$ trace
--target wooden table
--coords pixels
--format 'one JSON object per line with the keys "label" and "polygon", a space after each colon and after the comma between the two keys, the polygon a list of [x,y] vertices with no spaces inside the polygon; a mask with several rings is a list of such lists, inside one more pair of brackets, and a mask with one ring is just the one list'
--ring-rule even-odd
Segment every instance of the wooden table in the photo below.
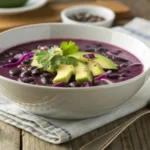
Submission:
{"label": "wooden table", "polygon": [[[95,130],[87,134],[77,138],[76,139],[64,144],[57,146],[59,145],[54,145],[43,141],[24,131],[16,128],[5,123],[1,122],[0,123],[0,150],[78,150],[81,146],[89,141],[90,141],[98,136],[102,135],[108,131],[112,129],[129,118],[135,114],[132,114],[128,116],[113,122],[105,126]],[[139,120],[122,133],[107,149],[108,150],[150,150],[150,115],[147,115]],[[131,8],[131,11],[134,16],[138,16],[150,19],[150,0],[120,0]]]}

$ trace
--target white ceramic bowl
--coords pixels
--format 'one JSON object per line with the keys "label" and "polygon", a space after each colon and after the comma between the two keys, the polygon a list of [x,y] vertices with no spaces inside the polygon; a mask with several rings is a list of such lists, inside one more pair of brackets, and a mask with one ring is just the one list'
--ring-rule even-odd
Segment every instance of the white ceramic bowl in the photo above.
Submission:
{"label": "white ceramic bowl", "polygon": [[[111,9],[104,7],[100,6],[88,5],[82,5],[80,6],[76,6],[67,8],[62,11],[61,14],[62,21],[65,23],[76,24],[84,24],[97,26],[110,27],[111,27],[113,23],[115,18],[115,14]],[[99,16],[105,18],[105,20],[104,21],[96,22],[78,22],[71,19],[69,17],[73,15],[74,14],[82,13],[83,12],[87,12],[87,13]]]}
{"label": "white ceramic bowl", "polygon": [[12,15],[21,13],[25,13],[26,12],[35,10],[44,6],[47,2],[47,0],[28,0],[28,1],[25,5],[21,7],[9,8],[0,8],[0,15]]}
{"label": "white ceramic bowl", "polygon": [[57,38],[68,38],[87,39],[100,41],[114,45],[122,48],[128,51],[140,59],[144,66],[144,72],[136,77],[132,79],[123,82],[117,83],[110,85],[99,86],[86,88],[64,88],[48,87],[33,85],[22,83],[0,76],[0,94],[12,100],[22,108],[34,113],[45,116],[53,118],[66,119],[76,119],[92,117],[100,115],[110,111],[123,103],[136,93],[142,86],[146,80],[149,74],[150,68],[150,49],[144,44],[140,41],[130,36],[105,28],[92,26],[82,25],[59,24],[51,23],[53,24],[42,24],[22,27],[9,30],[0,34],[0,52],[12,46],[27,42],[44,39]]}

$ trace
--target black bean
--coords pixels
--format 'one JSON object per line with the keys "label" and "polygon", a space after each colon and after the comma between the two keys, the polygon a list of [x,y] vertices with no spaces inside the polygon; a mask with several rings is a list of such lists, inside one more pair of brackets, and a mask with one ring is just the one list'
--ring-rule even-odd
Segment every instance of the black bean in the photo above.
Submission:
{"label": "black bean", "polygon": [[41,74],[41,70],[39,68],[35,68],[37,69],[34,69],[31,71],[32,75],[37,75]]}
{"label": "black bean", "polygon": [[102,46],[99,42],[98,44],[97,42],[96,47],[102,47]]}
{"label": "black bean", "polygon": [[115,57],[115,61],[124,62],[128,62],[128,60],[120,57]]}
{"label": "black bean", "polygon": [[53,84],[53,79],[52,78],[48,78],[48,82],[49,84]]}
{"label": "black bean", "polygon": [[127,74],[123,73],[119,76],[122,77],[127,77]]}
{"label": "black bean", "polygon": [[112,60],[113,60],[116,58],[112,55],[103,55]]}
{"label": "black bean", "polygon": [[97,80],[95,80],[93,84],[93,85],[97,86],[102,85],[107,85],[108,83],[106,81],[100,80],[95,81]]}
{"label": "black bean", "polygon": [[97,53],[98,53],[102,52],[102,48],[97,47],[97,48],[94,49],[94,52]]}
{"label": "black bean", "polygon": [[90,52],[94,52],[94,48],[88,48],[83,51]]}
{"label": "black bean", "polygon": [[121,68],[126,68],[128,65],[124,63],[123,63],[119,65]]}
{"label": "black bean", "polygon": [[20,54],[17,54],[13,57],[19,59],[24,55]]}
{"label": "black bean", "polygon": [[97,18],[93,16],[92,16],[86,21],[91,22],[97,22]]}
{"label": "black bean", "polygon": [[28,51],[24,51],[21,53],[26,54],[28,53]]}
{"label": "black bean", "polygon": [[94,80],[93,83],[93,85],[100,85],[100,82],[102,81],[98,80]]}
{"label": "black bean", "polygon": [[105,82],[107,81],[101,80],[99,85],[107,85],[109,83]]}
{"label": "black bean", "polygon": [[119,76],[119,74],[108,74],[108,76],[107,77],[111,79],[117,79]]}
{"label": "black bean", "polygon": [[28,72],[29,71],[36,69],[38,67],[32,66],[28,68]]}
{"label": "black bean", "polygon": [[105,20],[105,19],[101,17],[97,17],[96,22],[99,22]]}
{"label": "black bean", "polygon": [[106,53],[106,57],[109,57],[115,59],[114,53],[113,55],[110,51],[107,51]]}
{"label": "black bean", "polygon": [[142,67],[144,66],[140,63],[134,63],[136,64],[131,64],[131,67]]}
{"label": "black bean", "polygon": [[86,13],[84,16],[84,21],[86,21],[92,16],[88,13]]}
{"label": "black bean", "polygon": [[58,73],[54,72],[49,74],[51,74],[51,77],[55,77],[57,74]]}
{"label": "black bean", "polygon": [[118,54],[119,53],[123,52],[121,50],[117,50]]}
{"label": "black bean", "polygon": [[46,77],[42,77],[41,80],[42,83],[44,84],[48,84],[48,79]]}
{"label": "black bean", "polygon": [[76,15],[74,15],[69,18],[76,21],[77,21]]}
{"label": "black bean", "polygon": [[109,52],[115,55],[117,55],[120,54],[116,51],[111,51]]}
{"label": "black bean", "polygon": [[29,58],[28,60],[24,60],[21,64],[30,64],[31,62],[31,60]]}
{"label": "black bean", "polygon": [[10,53],[9,51],[9,55],[12,56],[15,54],[11,52]]}
{"label": "black bean", "polygon": [[107,52],[109,50],[107,49],[98,47],[94,49],[95,54],[96,53],[100,53]]}
{"label": "black bean", "polygon": [[16,58],[12,58],[8,60],[9,63],[13,63],[18,61],[18,59]]}
{"label": "black bean", "polygon": [[129,74],[130,72],[131,74],[131,70],[128,68],[120,70],[120,72]]}
{"label": "black bean", "polygon": [[23,77],[27,77],[31,76],[31,71],[27,71],[29,70],[22,72],[20,76]]}
{"label": "black bean", "polygon": [[83,16],[79,14],[76,15],[76,20],[78,21],[82,21],[82,18]]}
{"label": "black bean", "polygon": [[45,72],[41,74],[41,77],[46,77],[47,78],[52,76],[50,73],[46,72]]}
{"label": "black bean", "polygon": [[20,75],[21,71],[21,69],[19,68],[15,68],[10,70],[9,69],[9,74],[12,76],[16,76]]}
{"label": "black bean", "polygon": [[30,82],[30,84],[34,84],[38,85],[38,83],[32,82]]}
{"label": "black bean", "polygon": [[105,18],[101,17],[87,13],[77,13],[79,14],[75,14],[69,17],[70,19],[81,22],[97,22],[105,20],[103,19]]}
{"label": "black bean", "polygon": [[0,61],[0,65],[1,65],[5,64],[5,61]]}
{"label": "black bean", "polygon": [[126,70],[127,73],[131,73],[131,70],[127,69],[129,70]]}
{"label": "black bean", "polygon": [[27,70],[29,67],[30,66],[26,64],[22,64],[19,66],[23,69],[21,70]]}
{"label": "black bean", "polygon": [[77,87],[78,85],[78,83],[76,82],[73,82],[69,83],[69,86],[72,87]]}
{"label": "black bean", "polygon": [[22,79],[22,82],[27,83],[33,83],[35,81],[33,77],[26,77]]}
{"label": "black bean", "polygon": [[119,77],[120,82],[121,81],[123,81],[127,78],[123,77]]}
{"label": "black bean", "polygon": [[91,47],[89,46],[91,45],[86,45],[87,48]]}

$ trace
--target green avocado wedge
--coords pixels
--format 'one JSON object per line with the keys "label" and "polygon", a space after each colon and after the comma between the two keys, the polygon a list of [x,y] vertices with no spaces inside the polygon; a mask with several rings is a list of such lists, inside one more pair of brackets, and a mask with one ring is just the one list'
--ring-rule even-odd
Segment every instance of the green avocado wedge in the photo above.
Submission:
{"label": "green avocado wedge", "polygon": [[71,65],[61,64],[57,70],[57,74],[53,81],[53,83],[57,83],[61,82],[68,83],[70,79],[74,72],[74,66]]}
{"label": "green avocado wedge", "polygon": [[89,69],[92,73],[92,74],[94,77],[104,74],[105,72],[98,62],[91,60],[89,60],[88,64],[87,64]]}
{"label": "green avocado wedge", "polygon": [[79,61],[78,60],[78,64],[75,68],[75,80],[79,83],[81,84],[82,83],[86,81],[91,82],[92,82],[93,79],[92,74],[87,65]]}
{"label": "green avocado wedge", "polygon": [[[104,56],[99,54],[94,53],[94,54],[96,58],[92,59],[95,61],[100,64],[100,66],[104,69],[109,69],[116,70],[117,68],[116,64],[111,60]],[[71,56],[76,58],[78,60],[85,63],[88,63],[89,59],[88,59],[82,56],[85,55],[90,54],[90,52],[78,52],[71,55]]]}
{"label": "green avocado wedge", "polygon": [[0,0],[0,8],[11,8],[20,7],[26,4],[28,0]]}

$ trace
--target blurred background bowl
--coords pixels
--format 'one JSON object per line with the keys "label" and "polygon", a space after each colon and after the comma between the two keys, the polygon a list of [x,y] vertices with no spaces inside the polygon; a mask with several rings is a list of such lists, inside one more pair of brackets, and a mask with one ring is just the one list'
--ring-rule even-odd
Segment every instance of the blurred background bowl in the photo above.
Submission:
{"label": "blurred background bowl", "polygon": [[0,0],[0,8],[7,8],[20,7],[26,4],[28,0]]}
{"label": "blurred background bowl", "polygon": [[[110,9],[105,7],[90,5],[79,5],[81,6],[76,6],[67,8],[62,11],[61,14],[61,18],[64,23],[79,24],[85,24],[97,26],[110,27],[111,27],[115,19],[115,17],[116,17],[114,12]],[[80,22],[70,19],[71,16],[76,14],[80,14],[78,13],[86,13],[94,15],[101,17],[103,17],[105,20],[97,22]]]}

